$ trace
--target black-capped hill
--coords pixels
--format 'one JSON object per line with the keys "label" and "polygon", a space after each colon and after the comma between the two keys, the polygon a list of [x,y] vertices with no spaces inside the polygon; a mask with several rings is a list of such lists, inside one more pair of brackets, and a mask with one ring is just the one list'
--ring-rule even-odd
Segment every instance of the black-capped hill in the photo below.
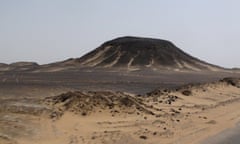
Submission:
{"label": "black-capped hill", "polygon": [[174,44],[169,41],[157,39],[148,38],[132,37],[121,37],[116,39],[106,42],[99,47],[93,51],[78,59],[76,59],[81,65],[89,67],[117,68],[126,68],[131,69],[147,67],[148,68],[161,69],[165,69],[184,70],[182,69],[199,71],[202,70],[218,70],[222,68],[211,64],[209,64],[191,56],[175,46]]}

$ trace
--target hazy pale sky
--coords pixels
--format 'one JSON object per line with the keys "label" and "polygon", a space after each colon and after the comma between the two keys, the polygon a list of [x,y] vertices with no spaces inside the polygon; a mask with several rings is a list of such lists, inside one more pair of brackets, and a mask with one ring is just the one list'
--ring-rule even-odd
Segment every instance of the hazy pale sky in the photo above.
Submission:
{"label": "hazy pale sky", "polygon": [[104,42],[120,36],[133,36],[150,37],[170,40],[176,45],[188,53],[205,61],[222,66],[229,67],[240,67],[240,0],[117,0],[20,0],[0,0],[0,62],[7,63],[18,61],[35,61],[41,64],[46,63],[63,60],[72,57],[79,57],[88,52],[94,49]]}

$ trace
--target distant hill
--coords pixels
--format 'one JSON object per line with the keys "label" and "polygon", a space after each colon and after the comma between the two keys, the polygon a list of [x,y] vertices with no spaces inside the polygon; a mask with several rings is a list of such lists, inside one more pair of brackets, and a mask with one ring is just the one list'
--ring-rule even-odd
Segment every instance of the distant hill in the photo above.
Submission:
{"label": "distant hill", "polygon": [[122,37],[106,42],[96,49],[80,58],[73,60],[79,63],[83,66],[89,67],[114,68],[124,68],[133,69],[140,68],[164,69],[185,70],[193,70],[197,71],[206,70],[217,71],[223,68],[207,63],[192,56],[186,53],[180,49],[176,47],[173,43],[165,40],[148,38],[132,37]]}
{"label": "distant hill", "polygon": [[30,71],[34,70],[41,67],[39,66],[41,65],[36,64],[38,63],[32,62],[18,62],[9,64],[0,63],[0,71]]}
{"label": "distant hill", "polygon": [[8,64],[0,64],[0,71],[17,71],[50,72],[72,70],[77,70],[83,68],[88,68],[93,69],[97,68],[104,69],[118,69],[130,71],[137,70],[145,69],[154,70],[163,70],[186,71],[221,71],[225,69],[215,65],[207,63],[192,56],[183,51],[174,45],[172,42],[165,40],[149,38],[133,37],[128,36],[114,39],[106,42],[94,50],[83,56],[79,58],[71,58],[64,61],[57,62],[44,65],[39,65],[33,62],[19,62],[7,65]]}

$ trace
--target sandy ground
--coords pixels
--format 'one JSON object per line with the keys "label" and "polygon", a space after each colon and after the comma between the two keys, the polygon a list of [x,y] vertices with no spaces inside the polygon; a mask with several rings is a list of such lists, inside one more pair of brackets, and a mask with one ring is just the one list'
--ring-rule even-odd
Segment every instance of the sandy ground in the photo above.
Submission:
{"label": "sandy ground", "polygon": [[[16,110],[12,107],[6,108],[1,108],[0,127],[0,143],[3,144],[99,144],[123,144],[137,144],[191,144],[202,143],[203,140],[215,135],[224,130],[235,126],[236,123],[240,121],[240,104],[240,89],[239,80],[233,85],[230,81],[225,81],[196,85],[190,85],[170,90],[156,90],[143,96],[139,97],[132,94],[116,92],[88,92],[84,93],[78,92],[74,92],[46,98],[37,104],[36,101],[34,106],[24,105]],[[95,101],[96,96],[100,99]],[[28,107],[35,108],[29,110]]]}

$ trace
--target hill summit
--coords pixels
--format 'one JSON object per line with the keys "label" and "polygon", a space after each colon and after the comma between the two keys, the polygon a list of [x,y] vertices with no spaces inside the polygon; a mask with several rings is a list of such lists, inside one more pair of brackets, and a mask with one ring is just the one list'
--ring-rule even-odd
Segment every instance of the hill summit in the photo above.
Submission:
{"label": "hill summit", "polygon": [[220,67],[207,63],[191,56],[175,46],[172,42],[165,40],[149,38],[133,37],[127,36],[129,37],[121,37],[104,43],[99,47],[91,52],[80,58],[76,59],[81,65],[89,67],[93,67],[116,68],[129,68],[127,69],[136,68],[143,68],[166,69],[183,70],[181,69],[188,70],[194,70],[198,71],[203,70],[216,70],[220,69]]}

